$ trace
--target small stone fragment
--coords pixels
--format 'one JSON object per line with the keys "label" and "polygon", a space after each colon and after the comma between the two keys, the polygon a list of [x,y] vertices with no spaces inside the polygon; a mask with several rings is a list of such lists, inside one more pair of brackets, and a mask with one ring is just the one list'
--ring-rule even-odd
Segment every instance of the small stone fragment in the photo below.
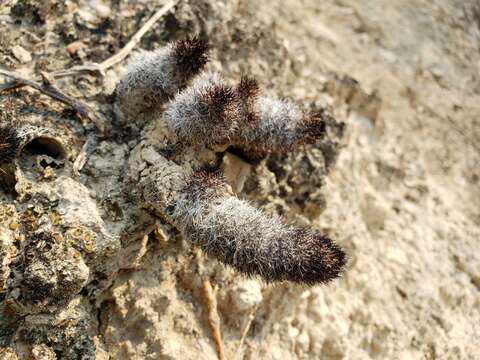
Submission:
{"label": "small stone fragment", "polygon": [[12,48],[12,52],[14,56],[19,62],[23,63],[27,63],[31,61],[32,59],[32,57],[30,53],[21,46],[20,45],[16,45]]}
{"label": "small stone fragment", "polygon": [[87,46],[81,41],[77,40],[67,45],[66,49],[70,55],[74,55],[81,49],[85,48]]}
{"label": "small stone fragment", "polygon": [[110,16],[111,14],[111,10],[109,6],[105,5],[102,1],[94,0],[90,2],[90,6],[95,10],[97,15],[102,18],[106,18]]}

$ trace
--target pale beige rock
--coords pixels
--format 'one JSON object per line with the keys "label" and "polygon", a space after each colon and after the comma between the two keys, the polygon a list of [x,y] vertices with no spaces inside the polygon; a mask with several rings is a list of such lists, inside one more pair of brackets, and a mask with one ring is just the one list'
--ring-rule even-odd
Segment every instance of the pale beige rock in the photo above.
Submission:
{"label": "pale beige rock", "polygon": [[243,280],[232,289],[230,295],[232,304],[234,308],[231,310],[235,310],[239,312],[246,312],[252,310],[260,304],[263,299],[262,294],[262,288],[260,282],[257,280]]}

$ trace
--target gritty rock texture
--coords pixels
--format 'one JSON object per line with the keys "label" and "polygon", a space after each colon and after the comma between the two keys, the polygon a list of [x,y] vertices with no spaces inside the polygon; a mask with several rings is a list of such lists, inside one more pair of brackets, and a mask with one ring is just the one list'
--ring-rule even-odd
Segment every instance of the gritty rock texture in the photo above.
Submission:
{"label": "gritty rock texture", "polygon": [[[480,79],[479,75],[480,9],[476,1],[437,0],[433,2],[328,0],[248,1],[183,0],[143,38],[138,48],[153,51],[171,40],[200,33],[212,46],[210,70],[220,71],[228,82],[248,72],[268,91],[317,108],[328,105],[341,123],[327,125],[327,139],[283,155],[273,155],[256,165],[227,152],[223,158],[227,178],[235,194],[298,225],[313,226],[335,238],[347,251],[350,259],[345,276],[328,286],[308,288],[289,284],[267,285],[256,279],[248,280],[204,255],[189,243],[153,209],[137,207],[141,197],[137,189],[141,174],[149,174],[164,154],[157,149],[168,148],[168,131],[160,118],[132,132],[115,117],[112,95],[125,63],[111,68],[104,77],[86,74],[58,79],[59,88],[88,102],[113,124],[106,137],[98,138],[92,126],[55,101],[26,88],[0,94],[0,122],[31,129],[13,165],[2,168],[0,198],[0,359],[217,359],[214,342],[207,318],[202,282],[207,278],[214,285],[223,340],[228,358],[257,359],[479,359],[480,309],[480,258],[477,250],[480,233],[480,120]],[[30,75],[103,60],[120,49],[161,2],[6,0],[0,6],[0,65]],[[96,147],[78,177],[72,166],[85,140],[92,137]],[[213,162],[212,153],[187,150],[183,157]]]}

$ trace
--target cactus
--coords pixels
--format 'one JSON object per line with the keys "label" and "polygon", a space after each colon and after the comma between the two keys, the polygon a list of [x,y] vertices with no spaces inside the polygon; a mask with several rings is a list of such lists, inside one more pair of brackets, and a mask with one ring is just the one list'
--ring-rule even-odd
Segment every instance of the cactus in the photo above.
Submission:
{"label": "cactus", "polygon": [[136,116],[141,112],[149,111],[169,99],[185,86],[192,77],[202,70],[207,61],[208,46],[205,42],[197,38],[193,38],[175,42],[154,51],[139,53],[132,57],[121,80],[116,89],[117,105],[120,111],[128,117]]}
{"label": "cactus", "polygon": [[2,126],[0,129],[0,165],[10,163],[14,159],[20,145],[20,139],[17,132],[15,128],[8,126]]}
{"label": "cactus", "polygon": [[[328,282],[340,275],[346,263],[346,254],[333,241],[316,230],[288,225],[277,215],[269,215],[235,196],[218,168],[212,169],[207,166],[198,166],[196,171],[189,171],[190,164],[183,164],[181,155],[174,161],[165,159],[154,165],[140,183],[140,190],[147,206],[153,208],[184,233],[186,238],[199,247],[208,255],[248,276],[257,275],[269,282],[286,280],[309,285]],[[190,147],[201,148],[218,154],[228,148],[243,154],[246,159],[258,161],[273,153],[285,153],[305,144],[310,144],[322,138],[325,133],[325,121],[331,118],[325,111],[314,112],[306,111],[292,102],[262,95],[255,79],[243,77],[236,86],[230,86],[215,73],[205,72],[194,79],[191,84],[174,96],[167,105],[162,119],[175,137],[172,158],[183,149]],[[179,45],[171,44],[164,48],[134,59],[120,83],[117,92],[125,104],[135,104],[143,98],[147,99],[144,105],[149,106],[156,101],[150,101],[170,95],[184,83],[178,81],[180,75],[175,71],[166,71],[159,76],[157,71],[173,61],[171,53]],[[195,61],[193,66],[189,66],[183,79],[188,78],[200,68]],[[155,87],[144,79],[155,79]],[[125,91],[125,83],[131,89],[137,90]],[[129,117],[130,110],[122,116]],[[179,68],[169,65],[172,70]],[[184,60],[190,57],[180,56]]]}
{"label": "cactus", "polygon": [[286,280],[308,284],[323,283],[337,277],[345,264],[346,258],[342,250],[327,237],[314,230],[295,227],[284,224],[279,216],[269,215],[233,195],[218,170],[200,169],[192,174],[184,188],[180,191],[175,203],[172,218],[174,222],[194,244],[198,245],[207,254],[249,276],[259,275],[268,282]]}
{"label": "cactus", "polygon": [[168,124],[176,133],[179,141],[188,144],[203,144],[211,146],[217,144],[227,143],[234,134],[237,127],[236,123],[238,119],[237,108],[237,103],[233,89],[225,84],[218,75],[209,73],[198,77],[192,85],[176,96],[172,102],[167,106],[166,114]]}

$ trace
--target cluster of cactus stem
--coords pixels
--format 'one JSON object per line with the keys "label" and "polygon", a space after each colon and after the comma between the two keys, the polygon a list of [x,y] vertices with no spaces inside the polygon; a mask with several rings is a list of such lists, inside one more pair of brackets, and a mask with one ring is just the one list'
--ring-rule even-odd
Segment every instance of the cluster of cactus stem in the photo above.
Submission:
{"label": "cluster of cactus stem", "polygon": [[[234,86],[227,83],[218,74],[205,71],[208,47],[204,41],[194,38],[171,43],[159,50],[143,53],[132,58],[116,90],[116,110],[126,119],[134,120],[141,114],[156,113],[163,110],[163,119],[175,138],[170,140],[181,149],[188,147],[203,148],[216,152],[231,151],[252,162],[258,162],[270,154],[288,152],[302,145],[314,143],[325,135],[325,124],[329,116],[325,111],[306,111],[292,102],[261,94],[258,84],[253,78],[244,77]],[[278,216],[268,214],[236,196],[224,179],[220,169],[204,164],[193,170],[174,160],[164,158],[151,168],[148,176],[144,176],[140,185],[145,202],[165,217],[182,232],[184,236],[210,256],[249,276],[257,275],[269,282],[286,280],[306,284],[326,283],[340,275],[346,263],[346,254],[333,241],[316,230],[288,225]]]}
{"label": "cluster of cactus stem", "polygon": [[[163,118],[174,138],[169,141],[181,149],[193,147],[220,153],[226,150],[238,154],[248,161],[257,162],[272,154],[289,152],[301,145],[314,143],[325,135],[325,123],[331,120],[325,111],[306,111],[292,102],[262,94],[255,79],[243,77],[233,86],[224,81],[221,76],[204,70],[208,60],[208,47],[205,41],[195,38],[173,42],[158,50],[140,53],[132,58],[116,89],[116,112],[125,119],[133,121],[142,114],[163,112]],[[346,263],[346,255],[338,245],[317,230],[288,225],[278,216],[268,214],[236,196],[223,177],[221,170],[208,164],[198,164],[198,168],[193,170],[178,161],[162,157],[139,182],[140,190],[147,205],[162,214],[194,244],[198,246],[208,255],[249,276],[257,275],[269,282],[286,280],[306,284],[326,283],[340,275]],[[12,162],[17,154],[21,142],[19,133],[11,126],[0,126],[0,168]]]}

